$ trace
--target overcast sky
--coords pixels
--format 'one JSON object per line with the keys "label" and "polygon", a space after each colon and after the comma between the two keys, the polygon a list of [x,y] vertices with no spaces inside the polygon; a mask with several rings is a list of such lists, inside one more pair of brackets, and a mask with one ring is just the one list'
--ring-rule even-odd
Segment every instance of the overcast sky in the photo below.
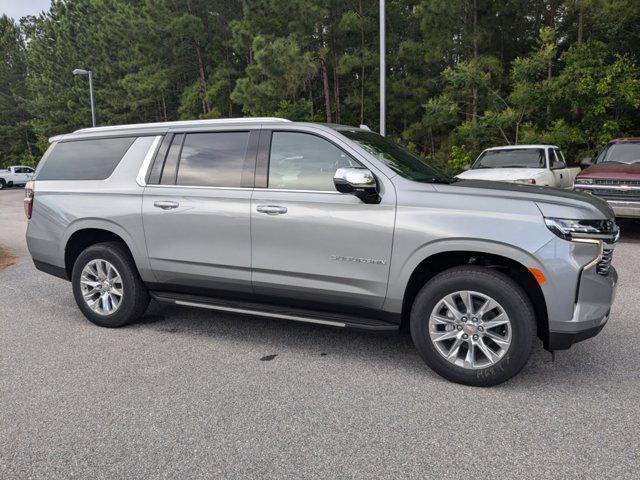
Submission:
{"label": "overcast sky", "polygon": [[48,10],[50,5],[50,0],[0,0],[0,15],[4,14],[15,19],[16,21],[20,18],[27,15],[36,15],[44,10]]}

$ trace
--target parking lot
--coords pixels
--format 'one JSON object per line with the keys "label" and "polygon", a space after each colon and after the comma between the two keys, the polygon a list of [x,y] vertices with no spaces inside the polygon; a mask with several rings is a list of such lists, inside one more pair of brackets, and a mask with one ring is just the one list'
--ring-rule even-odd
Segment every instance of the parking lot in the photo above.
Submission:
{"label": "parking lot", "polygon": [[36,271],[27,252],[21,188],[0,191],[0,242],[18,258],[0,274],[0,478],[461,478],[637,478],[640,461],[640,331],[636,306],[640,300],[640,224],[622,222],[622,239],[613,258],[621,280],[610,324],[596,337],[552,357],[539,346],[520,376],[491,390],[465,387],[440,379],[423,364],[407,336],[358,333],[287,322],[152,305],[141,323],[115,331],[90,325],[75,306],[69,283]]}

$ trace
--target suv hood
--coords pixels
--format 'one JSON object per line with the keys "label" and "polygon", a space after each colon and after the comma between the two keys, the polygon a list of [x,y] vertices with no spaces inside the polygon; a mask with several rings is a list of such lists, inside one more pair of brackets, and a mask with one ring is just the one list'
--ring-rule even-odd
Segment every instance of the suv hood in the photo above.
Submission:
{"label": "suv hood", "polygon": [[636,164],[626,164],[610,162],[607,162],[593,165],[579,173],[578,178],[592,178],[605,179],[628,180],[640,180],[640,163]]}
{"label": "suv hood", "polygon": [[536,203],[542,214],[546,217],[585,219],[610,219],[615,217],[613,211],[607,202],[591,195],[569,190],[521,184],[475,180],[461,180],[449,185],[433,185],[438,190],[444,190],[443,187],[448,188],[460,189],[461,194],[498,197],[507,200],[528,200]]}
{"label": "suv hood", "polygon": [[522,179],[529,179],[534,177],[539,174],[544,172],[545,168],[480,168],[476,169],[468,170],[456,176],[457,178],[467,180],[475,179],[479,180],[512,181]]}

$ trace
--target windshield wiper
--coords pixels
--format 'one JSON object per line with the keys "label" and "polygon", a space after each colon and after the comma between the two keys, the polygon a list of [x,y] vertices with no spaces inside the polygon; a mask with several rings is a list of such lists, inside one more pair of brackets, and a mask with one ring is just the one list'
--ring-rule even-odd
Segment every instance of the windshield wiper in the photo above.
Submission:
{"label": "windshield wiper", "polygon": [[432,177],[431,177],[419,180],[419,182],[424,183],[446,184],[448,184],[452,183],[452,180],[447,180],[440,178]]}

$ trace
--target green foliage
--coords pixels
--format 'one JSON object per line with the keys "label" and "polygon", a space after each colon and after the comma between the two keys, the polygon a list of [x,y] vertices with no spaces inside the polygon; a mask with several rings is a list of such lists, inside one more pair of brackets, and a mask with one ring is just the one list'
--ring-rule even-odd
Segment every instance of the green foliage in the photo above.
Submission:
{"label": "green foliage", "polygon": [[448,160],[448,165],[450,170],[454,172],[458,172],[462,171],[465,165],[471,164],[473,160],[472,155],[465,145],[460,146],[452,145],[450,149]]}
{"label": "green foliage", "polygon": [[[87,77],[74,77],[70,71],[79,67],[93,70],[98,124],[110,124],[252,115],[276,115],[296,120],[327,121],[378,128],[378,0],[227,0],[57,0],[46,13],[16,21],[0,17],[0,164],[35,162],[47,146],[47,138],[91,123]],[[488,146],[529,142],[555,142],[570,155],[594,154],[610,137],[640,134],[640,15],[638,0],[510,0],[504,3],[487,0],[392,0],[387,3],[387,133],[453,174]]]}

